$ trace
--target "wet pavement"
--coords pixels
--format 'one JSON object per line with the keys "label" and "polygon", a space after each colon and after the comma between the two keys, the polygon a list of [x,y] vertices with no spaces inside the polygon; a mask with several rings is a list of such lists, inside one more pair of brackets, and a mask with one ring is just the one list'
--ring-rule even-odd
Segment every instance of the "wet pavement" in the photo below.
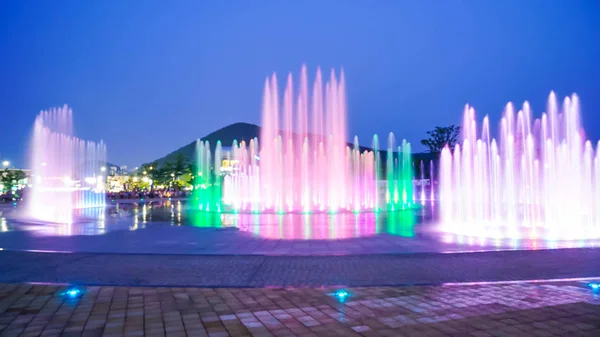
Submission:
{"label": "wet pavement", "polygon": [[600,336],[600,299],[584,282],[560,282],[428,287],[319,288],[285,288],[247,289],[116,287],[88,287],[81,298],[69,299],[62,295],[64,287],[53,285],[0,285],[0,336],[111,336],[195,336],[199,337],[254,336],[455,336],[485,337],[490,336]]}
{"label": "wet pavement", "polygon": [[[433,230],[433,208],[390,213],[298,214],[227,214],[190,212],[182,202],[130,202],[112,206],[100,211],[86,210],[75,224],[40,224],[19,217],[19,209],[2,208],[0,216],[0,336],[359,336],[600,336],[600,301],[588,283],[600,279],[597,266],[600,259],[600,250],[596,241],[556,242],[534,238],[502,240],[442,235]],[[77,284],[85,290],[82,298],[66,299],[58,283]],[[539,280],[527,283],[520,280]]]}
{"label": "wet pavement", "polygon": [[552,241],[534,237],[527,237],[527,233],[520,239],[494,239],[479,237],[457,236],[436,231],[435,205],[429,204],[415,210],[376,213],[302,214],[232,214],[199,212],[190,210],[183,201],[131,201],[113,204],[105,209],[81,209],[77,222],[70,224],[41,224],[24,217],[22,209],[3,206],[0,210],[0,249],[7,250],[136,254],[254,255],[287,255],[294,256],[423,253],[431,253],[558,248],[599,247],[600,242],[592,240],[566,241]]}

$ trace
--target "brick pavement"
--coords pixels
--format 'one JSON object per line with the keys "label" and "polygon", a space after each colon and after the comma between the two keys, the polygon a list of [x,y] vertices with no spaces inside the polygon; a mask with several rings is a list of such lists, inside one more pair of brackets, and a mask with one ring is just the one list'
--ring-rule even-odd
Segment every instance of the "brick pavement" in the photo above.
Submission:
{"label": "brick pavement", "polygon": [[64,287],[53,285],[0,284],[0,336],[171,336],[207,336],[214,337],[237,336],[469,336],[477,337],[494,336],[600,336],[600,301],[591,289],[578,282],[530,283],[452,286],[348,288],[350,295],[342,304],[332,295],[334,288],[181,288],[121,287],[88,287],[80,299],[66,299],[60,295]]}

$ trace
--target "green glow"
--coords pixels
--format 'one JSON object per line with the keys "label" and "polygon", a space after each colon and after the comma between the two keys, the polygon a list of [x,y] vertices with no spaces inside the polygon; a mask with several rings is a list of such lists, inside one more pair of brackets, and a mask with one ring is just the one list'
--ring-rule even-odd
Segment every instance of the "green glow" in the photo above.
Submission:
{"label": "green glow", "polygon": [[412,165],[411,144],[403,140],[401,145],[394,149],[394,140],[393,135],[390,135],[389,146],[387,151],[386,172],[387,188],[386,195],[387,209],[391,211],[406,209],[412,207],[413,193],[413,172]]}
{"label": "green glow", "polygon": [[387,213],[387,219],[382,219],[383,221],[382,225],[385,226],[385,231],[390,234],[405,237],[414,237],[415,233],[414,229],[416,222],[416,216],[414,210],[408,210],[404,211],[391,212]]}
{"label": "green glow", "polygon": [[221,214],[217,213],[208,212],[200,211],[194,211],[192,210],[188,212],[188,217],[192,226],[197,227],[213,227],[218,228],[223,227],[222,219],[221,218]]}
{"label": "green glow", "polygon": [[222,147],[220,141],[217,142],[214,152],[214,159],[212,159],[210,146],[209,142],[197,140],[196,145],[196,160],[195,167],[198,171],[198,175],[194,175],[192,200],[196,203],[197,209],[208,212],[221,212],[222,208],[222,192],[221,159]]}

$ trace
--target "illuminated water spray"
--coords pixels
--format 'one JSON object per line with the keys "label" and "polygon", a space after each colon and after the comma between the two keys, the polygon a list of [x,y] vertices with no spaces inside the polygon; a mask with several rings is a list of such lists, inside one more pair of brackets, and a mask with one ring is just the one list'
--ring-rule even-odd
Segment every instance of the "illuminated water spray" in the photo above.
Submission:
{"label": "illuminated water spray", "polygon": [[539,119],[533,120],[529,104],[525,102],[522,109],[516,113],[512,103],[506,106],[499,128],[500,137],[498,141],[491,137],[488,117],[484,117],[481,129],[477,129],[474,109],[466,105],[463,123],[463,142],[452,151],[448,148],[444,149],[441,156],[440,185],[441,213],[443,224],[443,230],[458,234],[502,238],[540,238],[558,240],[568,240],[600,237],[600,163],[597,144],[595,152],[591,142],[586,139],[581,124],[581,116],[578,96],[566,97],[560,110],[555,94],[551,93],[548,102],[547,112]]}
{"label": "illuminated water spray", "polygon": [[206,141],[197,140],[195,153],[196,155],[196,166],[197,172],[193,172],[194,178],[194,190],[192,194],[191,203],[196,205],[198,210],[219,212],[223,209],[221,200],[222,188],[221,183],[222,179],[221,174],[222,146],[219,140],[216,145],[213,159],[210,143]]}
{"label": "illuminated water spray", "polygon": [[28,210],[29,215],[40,220],[54,222],[71,223],[74,209],[105,206],[106,145],[101,141],[98,143],[77,138],[73,134],[73,125],[72,110],[66,106],[41,112],[36,118],[31,141],[30,164],[32,168],[31,189],[27,196]]}
{"label": "illuminated water spray", "polygon": [[[298,88],[295,89],[291,74],[287,77],[282,103],[280,99],[276,74],[266,79],[264,90],[260,145],[257,139],[233,145],[232,158],[237,164],[236,170],[226,177],[224,183],[224,201],[236,211],[264,212],[324,212],[376,210],[386,207],[392,211],[412,206],[412,171],[410,144],[405,141],[396,149],[393,135],[389,136],[387,159],[382,160],[384,153],[380,153],[378,137],[374,137],[372,150],[362,150],[356,137],[352,145],[347,144],[347,120],[346,93],[344,72],[338,78],[332,69],[329,81],[323,84],[321,72],[317,71],[312,89],[309,93],[306,67],[302,67]],[[381,183],[387,187],[380,190]]]}

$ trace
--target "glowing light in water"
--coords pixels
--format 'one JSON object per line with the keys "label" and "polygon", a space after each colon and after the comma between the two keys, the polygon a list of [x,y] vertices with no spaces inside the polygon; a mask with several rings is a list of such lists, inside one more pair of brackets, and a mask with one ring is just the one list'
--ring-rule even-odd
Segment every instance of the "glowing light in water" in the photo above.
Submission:
{"label": "glowing light in water", "polygon": [[106,157],[106,146],[101,140],[99,143],[83,140],[73,136],[72,110],[66,106],[41,112],[35,120],[31,144],[30,163],[32,170],[32,186],[28,201],[28,211],[31,216],[40,220],[54,222],[71,223],[73,209],[102,206],[105,204],[104,173],[100,168],[105,167]]}
{"label": "glowing light in water", "polygon": [[548,111],[534,122],[529,104],[525,102],[522,109],[516,113],[511,102],[506,107],[500,125],[500,141],[491,137],[488,117],[484,117],[481,131],[477,129],[475,111],[467,105],[465,109],[462,129],[463,141],[452,150],[446,147],[441,154],[440,189],[442,229],[456,234],[500,238],[513,238],[565,240],[600,238],[600,158],[582,129],[579,99],[576,95],[565,98],[561,112],[554,93],[551,93],[548,102]]}
{"label": "glowing light in water", "polygon": [[[240,231],[252,233],[263,238],[279,240],[336,240],[374,236],[380,233],[387,233],[394,236],[415,237],[416,216],[413,210],[406,211],[388,212],[383,213],[369,212],[354,213],[350,212],[341,212],[336,214],[322,213],[305,214],[301,213],[288,213],[284,214],[268,213],[255,214],[251,213],[225,213],[197,212],[196,217],[202,220],[206,227],[237,227]],[[202,221],[196,219],[197,223]]]}
{"label": "glowing light in water", "polygon": [[[410,144],[404,141],[396,148],[394,136],[390,134],[386,161],[382,160],[384,153],[380,153],[378,136],[373,139],[373,151],[361,149],[356,136],[352,145],[347,144],[347,113],[345,80],[343,72],[338,78],[332,69],[329,82],[323,85],[321,70],[317,71],[311,95],[309,91],[306,67],[302,67],[298,88],[295,92],[291,74],[287,78],[282,105],[280,99],[277,78],[274,74],[265,81],[262,114],[261,145],[256,138],[247,142],[233,143],[231,158],[236,164],[236,169],[226,176],[224,183],[224,202],[232,207],[235,211],[285,213],[293,212],[304,213],[320,212],[333,214],[342,211],[353,211],[376,210],[386,207],[392,211],[412,207],[412,169]],[[380,188],[380,181],[386,185],[385,193]],[[385,168],[386,177],[381,176]]]}

